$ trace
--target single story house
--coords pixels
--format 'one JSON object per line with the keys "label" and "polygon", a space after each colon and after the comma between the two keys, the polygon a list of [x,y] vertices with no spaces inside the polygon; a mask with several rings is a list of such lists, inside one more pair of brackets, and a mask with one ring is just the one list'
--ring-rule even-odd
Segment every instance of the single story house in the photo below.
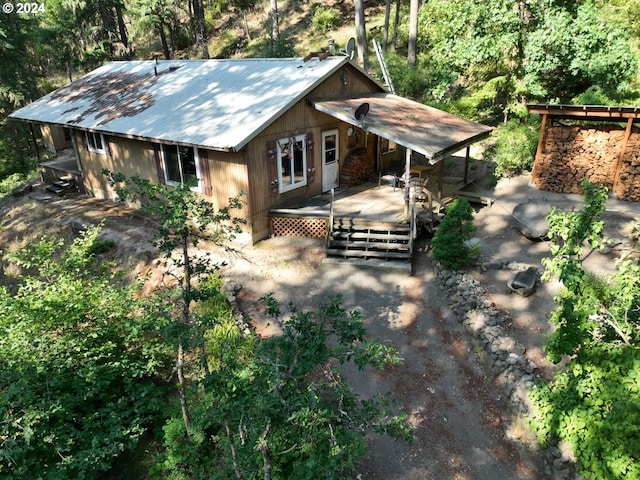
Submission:
{"label": "single story house", "polygon": [[45,140],[53,150],[71,146],[79,182],[86,193],[101,198],[113,199],[116,195],[101,172],[105,169],[169,185],[187,182],[219,208],[240,191],[246,192],[244,210],[239,214],[247,219],[246,232],[254,243],[270,235],[269,212],[321,194],[345,183],[345,160],[354,152],[370,160],[375,173],[393,161],[435,165],[449,155],[487,137],[492,129],[386,92],[385,88],[344,56],[319,55],[310,58],[136,61],[110,62],[11,114],[10,118],[41,126]]}

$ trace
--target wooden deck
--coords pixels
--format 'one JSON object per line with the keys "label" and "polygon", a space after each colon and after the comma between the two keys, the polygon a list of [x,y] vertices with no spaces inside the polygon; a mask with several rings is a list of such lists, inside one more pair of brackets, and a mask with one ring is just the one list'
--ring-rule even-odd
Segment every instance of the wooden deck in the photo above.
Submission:
{"label": "wooden deck", "polygon": [[82,193],[86,193],[84,188],[82,172],[79,169],[74,155],[71,150],[64,150],[58,153],[58,158],[52,161],[44,162],[39,165],[42,180],[46,183],[51,184],[55,184],[64,178],[66,183],[72,178],[75,189]]}
{"label": "wooden deck", "polygon": [[[365,221],[391,223],[403,223],[407,220],[404,215],[405,203],[405,190],[401,187],[394,187],[383,182],[380,186],[371,182],[354,187],[336,190],[334,204],[334,217],[360,220]],[[291,207],[272,209],[270,214],[275,217],[280,215],[315,218],[328,218],[330,213],[331,193],[325,193],[312,198]],[[443,199],[453,197],[465,187],[461,179],[454,177],[447,177],[443,186]],[[427,210],[426,204],[418,203],[418,212]],[[438,204],[434,199],[434,207]]]}
{"label": "wooden deck", "polygon": [[[404,204],[404,191],[399,188],[394,189],[390,186],[384,185],[379,187],[373,183],[367,183],[360,186],[335,190],[334,216],[338,217],[355,218],[372,221],[397,223],[403,221],[402,216]],[[282,215],[303,217],[328,218],[330,213],[331,193],[324,193],[293,206],[285,208],[271,209],[271,216],[277,216]]]}

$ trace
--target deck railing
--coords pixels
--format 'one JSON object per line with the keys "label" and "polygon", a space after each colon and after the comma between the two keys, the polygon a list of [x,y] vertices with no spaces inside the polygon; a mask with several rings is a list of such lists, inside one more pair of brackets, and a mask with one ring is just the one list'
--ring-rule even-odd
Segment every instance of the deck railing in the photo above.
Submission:
{"label": "deck railing", "polygon": [[413,250],[414,242],[417,237],[417,222],[416,199],[415,191],[414,191],[411,199],[410,216],[410,228],[409,251],[412,258],[413,255]]}
{"label": "deck railing", "polygon": [[329,246],[329,243],[333,235],[334,223],[334,206],[335,194],[335,190],[333,187],[331,190],[330,199],[329,220],[329,224],[327,232],[326,244]]}

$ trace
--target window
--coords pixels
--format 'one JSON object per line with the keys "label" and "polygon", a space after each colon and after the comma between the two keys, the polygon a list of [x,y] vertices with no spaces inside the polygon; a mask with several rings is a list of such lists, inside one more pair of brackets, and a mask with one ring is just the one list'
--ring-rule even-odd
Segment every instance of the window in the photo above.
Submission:
{"label": "window", "polygon": [[198,158],[194,148],[174,145],[162,145],[162,149],[166,184],[177,184],[186,185],[194,189],[199,189],[199,179]]}
{"label": "window", "polygon": [[88,150],[95,153],[106,154],[105,144],[103,135],[101,133],[91,132],[85,132]]}
{"label": "window", "polygon": [[295,137],[279,140],[277,143],[278,179],[281,193],[306,185],[307,181],[305,135],[300,135]]}

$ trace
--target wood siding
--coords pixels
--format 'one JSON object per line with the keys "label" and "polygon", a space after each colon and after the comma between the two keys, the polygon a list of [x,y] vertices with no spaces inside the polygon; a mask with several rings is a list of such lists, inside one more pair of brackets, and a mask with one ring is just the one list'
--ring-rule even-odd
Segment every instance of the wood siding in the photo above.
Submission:
{"label": "wood siding", "polygon": [[116,195],[114,190],[109,186],[106,177],[101,173],[104,168],[114,172],[121,173],[127,176],[137,175],[144,179],[154,182],[158,181],[154,149],[153,143],[133,140],[119,137],[104,135],[106,153],[102,154],[88,151],[86,143],[86,138],[83,131],[75,131],[74,133],[83,174],[86,191],[90,194],[99,198],[115,199]]}
{"label": "wood siding", "polygon": [[73,147],[71,141],[65,138],[64,128],[60,126],[43,124],[40,127],[43,143],[48,151],[55,153],[60,150]]}
{"label": "wood siding", "polygon": [[241,217],[247,219],[247,225],[242,229],[251,234],[249,216],[250,218],[250,200],[247,171],[247,166],[244,159],[244,152],[232,153],[207,150],[206,155],[202,155],[202,150],[200,150],[201,162],[207,162],[208,166],[211,195],[202,195],[214,204],[216,209],[222,208],[228,205],[228,200],[242,192],[246,192],[242,200],[244,207],[242,211],[231,211],[232,216]]}

